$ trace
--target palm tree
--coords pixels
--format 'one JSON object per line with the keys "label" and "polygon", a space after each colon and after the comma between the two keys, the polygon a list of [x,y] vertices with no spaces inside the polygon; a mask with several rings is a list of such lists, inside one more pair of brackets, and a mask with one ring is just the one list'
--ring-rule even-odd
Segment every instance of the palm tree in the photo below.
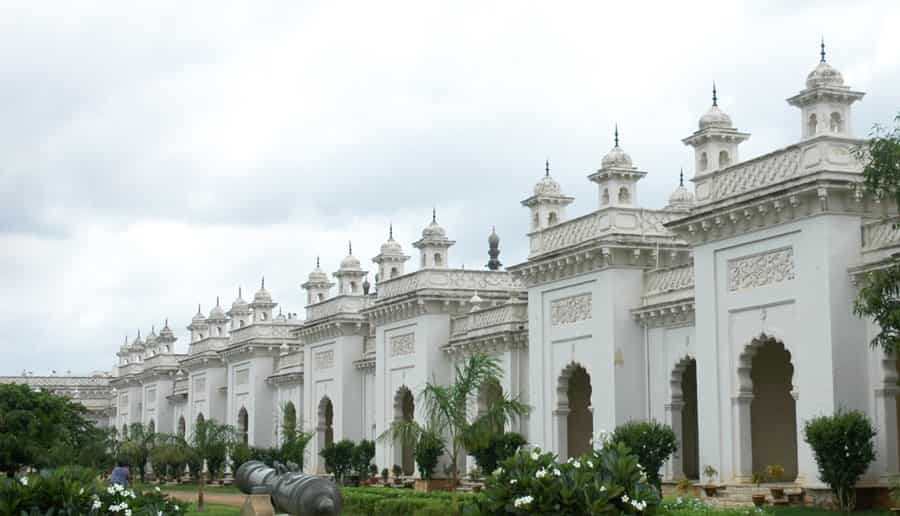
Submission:
{"label": "palm tree", "polygon": [[137,467],[141,482],[144,481],[146,465],[149,457],[156,444],[157,435],[149,425],[146,426],[141,423],[131,423],[127,437],[119,447],[119,453],[127,457],[132,466]]}
{"label": "palm tree", "polygon": [[220,424],[212,419],[197,421],[191,437],[190,446],[200,462],[200,476],[198,486],[198,511],[205,511],[204,496],[205,473],[203,469],[204,460],[212,476],[216,476],[224,463],[228,452],[236,441],[235,429],[228,425]]}
{"label": "palm tree", "polygon": [[492,432],[500,430],[513,418],[527,414],[531,408],[506,394],[501,394],[479,415],[471,420],[469,408],[477,400],[481,387],[489,382],[499,382],[504,375],[498,359],[482,353],[476,353],[455,365],[454,382],[446,386],[430,381],[418,397],[424,410],[426,426],[413,421],[395,421],[379,439],[397,439],[410,444],[415,443],[422,434],[434,431],[441,436],[450,453],[452,486],[456,486],[458,479],[458,460],[463,450],[486,444]]}

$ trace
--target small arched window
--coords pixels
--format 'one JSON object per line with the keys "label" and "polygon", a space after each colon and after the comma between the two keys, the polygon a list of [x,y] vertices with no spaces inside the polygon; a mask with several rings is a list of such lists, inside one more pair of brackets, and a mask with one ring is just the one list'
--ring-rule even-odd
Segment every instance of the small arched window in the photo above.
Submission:
{"label": "small arched window", "polygon": [[552,226],[556,225],[557,221],[558,221],[556,212],[550,212],[548,215],[548,226]]}
{"label": "small arched window", "polygon": [[127,439],[128,437],[128,429],[127,424],[123,424],[122,429],[122,434],[121,434],[123,439]]}
{"label": "small arched window", "polygon": [[833,133],[839,133],[843,132],[843,121],[839,112],[833,112],[830,117],[830,131]]}
{"label": "small arched window", "polygon": [[604,188],[601,201],[603,205],[608,205],[610,202],[610,196],[608,188]]}
{"label": "small arched window", "polygon": [[237,426],[238,436],[241,443],[247,446],[248,442],[248,427],[249,419],[247,410],[242,406],[238,413]]}
{"label": "small arched window", "polygon": [[216,328],[218,337],[223,335],[223,330],[221,326],[220,326]]}
{"label": "small arched window", "polygon": [[700,156],[699,165],[700,170],[703,171],[707,170],[708,166],[708,158],[706,152],[702,152]]}
{"label": "small arched window", "polygon": [[728,151],[722,150],[719,154],[719,168],[723,168],[729,166],[731,163],[730,157]]}
{"label": "small arched window", "polygon": [[814,113],[809,116],[807,127],[808,136],[813,136],[817,134],[818,130],[818,124],[817,115]]}
{"label": "small arched window", "polygon": [[324,294],[322,293],[318,293],[316,296],[316,300],[319,301],[319,302],[324,300]]}
{"label": "small arched window", "polygon": [[155,432],[155,421],[151,419],[148,425],[147,430],[149,434],[154,434]]}
{"label": "small arched window", "polygon": [[358,289],[358,286],[356,282],[351,281],[349,285],[349,293],[353,294],[357,293]]}
{"label": "small arched window", "polygon": [[241,328],[245,326],[245,321],[243,320],[239,320],[239,327],[241,327]]}
{"label": "small arched window", "polygon": [[204,334],[202,333],[200,333],[199,336],[200,339],[203,339],[204,338]]}
{"label": "small arched window", "polygon": [[267,320],[266,319],[266,313],[264,312],[260,312],[260,319],[263,321]]}
{"label": "small arched window", "polygon": [[178,421],[177,428],[177,433],[178,437],[183,438],[185,437],[186,431],[186,424],[184,416],[181,416]]}
{"label": "small arched window", "polygon": [[435,266],[439,266],[442,265],[442,257],[440,253],[435,253],[433,257],[433,261]]}
{"label": "small arched window", "polygon": [[396,277],[399,273],[398,269],[396,267],[392,267],[390,273],[390,277],[392,278]]}
{"label": "small arched window", "polygon": [[533,229],[537,229],[540,225],[540,218],[538,213],[534,213],[533,222]]}
{"label": "small arched window", "polygon": [[625,187],[621,187],[618,193],[618,202],[621,204],[628,204],[631,202],[631,198],[629,190]]}

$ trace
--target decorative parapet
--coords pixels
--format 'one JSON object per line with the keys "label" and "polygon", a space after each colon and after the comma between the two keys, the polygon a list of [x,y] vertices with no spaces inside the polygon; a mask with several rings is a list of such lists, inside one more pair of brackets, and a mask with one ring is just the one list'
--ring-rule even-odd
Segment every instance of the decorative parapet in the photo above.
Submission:
{"label": "decorative parapet", "polygon": [[155,368],[177,368],[179,364],[179,359],[184,358],[184,355],[168,354],[157,354],[145,359],[143,364],[145,371]]}
{"label": "decorative parapet", "polygon": [[292,339],[291,330],[300,325],[298,320],[296,325],[293,325],[277,322],[255,323],[244,327],[232,330],[230,334],[230,342],[228,346],[256,338],[281,339]]}
{"label": "decorative parapet", "polygon": [[218,351],[226,348],[228,344],[228,338],[216,338],[210,337],[208,338],[193,342],[189,346],[189,356],[197,355],[212,351]]}
{"label": "decorative parapet", "polygon": [[621,207],[607,207],[594,212],[530,234],[530,257],[532,257],[570,247],[595,239],[615,234],[643,238],[651,237],[671,238],[675,235],[663,225],[671,220],[685,215],[685,212]]}
{"label": "decorative parapet", "polygon": [[454,318],[451,322],[451,341],[470,339],[500,332],[518,331],[527,329],[527,302],[521,301],[512,301],[504,304],[472,312],[465,316]]}
{"label": "decorative parapet", "polygon": [[642,296],[642,307],[668,301],[693,297],[694,277],[694,268],[692,264],[682,266],[646,271],[644,278],[644,292]]}
{"label": "decorative parapet", "polygon": [[895,218],[891,218],[867,223],[862,225],[862,252],[866,253],[894,247],[900,245],[900,219]]}
{"label": "decorative parapet", "polygon": [[365,336],[363,342],[363,355],[367,355],[371,354],[374,355],[376,351],[376,338],[373,336]]}
{"label": "decorative parapet", "polygon": [[695,194],[698,205],[709,204],[806,175],[824,171],[849,172],[859,173],[861,167],[853,152],[854,148],[862,142],[858,140],[828,136],[821,136],[758,157],[711,173],[698,175],[695,179]]}
{"label": "decorative parapet", "polygon": [[412,293],[423,290],[434,289],[451,290],[456,289],[470,291],[508,291],[522,288],[521,284],[507,272],[451,269],[439,269],[427,268],[378,283],[378,302],[382,302],[387,299]]}
{"label": "decorative parapet", "polygon": [[186,376],[181,376],[175,378],[173,389],[173,395],[186,394],[188,393],[189,383],[189,378]]}
{"label": "decorative parapet", "polygon": [[304,353],[300,350],[295,350],[293,352],[280,356],[278,369],[281,370],[290,368],[301,367],[304,365]]}
{"label": "decorative parapet", "polygon": [[343,295],[339,295],[317,303],[312,305],[307,306],[307,322],[320,319],[339,314],[346,313],[357,313],[370,304],[370,298],[367,296]]}

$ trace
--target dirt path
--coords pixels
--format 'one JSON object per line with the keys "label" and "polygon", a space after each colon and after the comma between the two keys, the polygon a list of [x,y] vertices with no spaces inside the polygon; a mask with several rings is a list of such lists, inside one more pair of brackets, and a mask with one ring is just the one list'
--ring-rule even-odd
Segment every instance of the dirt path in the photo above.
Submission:
{"label": "dirt path", "polygon": [[[214,504],[228,505],[240,507],[244,503],[245,494],[204,492],[204,499],[205,503]],[[165,493],[178,500],[196,503],[197,499],[197,492],[175,491],[169,491],[162,489]]]}

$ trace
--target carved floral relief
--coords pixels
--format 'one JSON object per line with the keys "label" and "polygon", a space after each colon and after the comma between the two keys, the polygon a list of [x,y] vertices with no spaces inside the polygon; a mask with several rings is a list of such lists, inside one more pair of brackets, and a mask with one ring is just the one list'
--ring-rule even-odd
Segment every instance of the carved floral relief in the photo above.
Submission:
{"label": "carved floral relief", "polygon": [[754,288],[794,279],[793,249],[789,247],[760,254],[738,258],[728,261],[728,291],[734,291]]}
{"label": "carved floral relief", "polygon": [[390,339],[390,356],[393,357],[409,355],[414,354],[415,350],[415,338],[414,333],[410,333],[394,336]]}
{"label": "carved floral relief", "polygon": [[574,323],[579,321],[592,319],[592,295],[589,293],[559,299],[551,302],[550,307],[551,326],[556,326]]}

